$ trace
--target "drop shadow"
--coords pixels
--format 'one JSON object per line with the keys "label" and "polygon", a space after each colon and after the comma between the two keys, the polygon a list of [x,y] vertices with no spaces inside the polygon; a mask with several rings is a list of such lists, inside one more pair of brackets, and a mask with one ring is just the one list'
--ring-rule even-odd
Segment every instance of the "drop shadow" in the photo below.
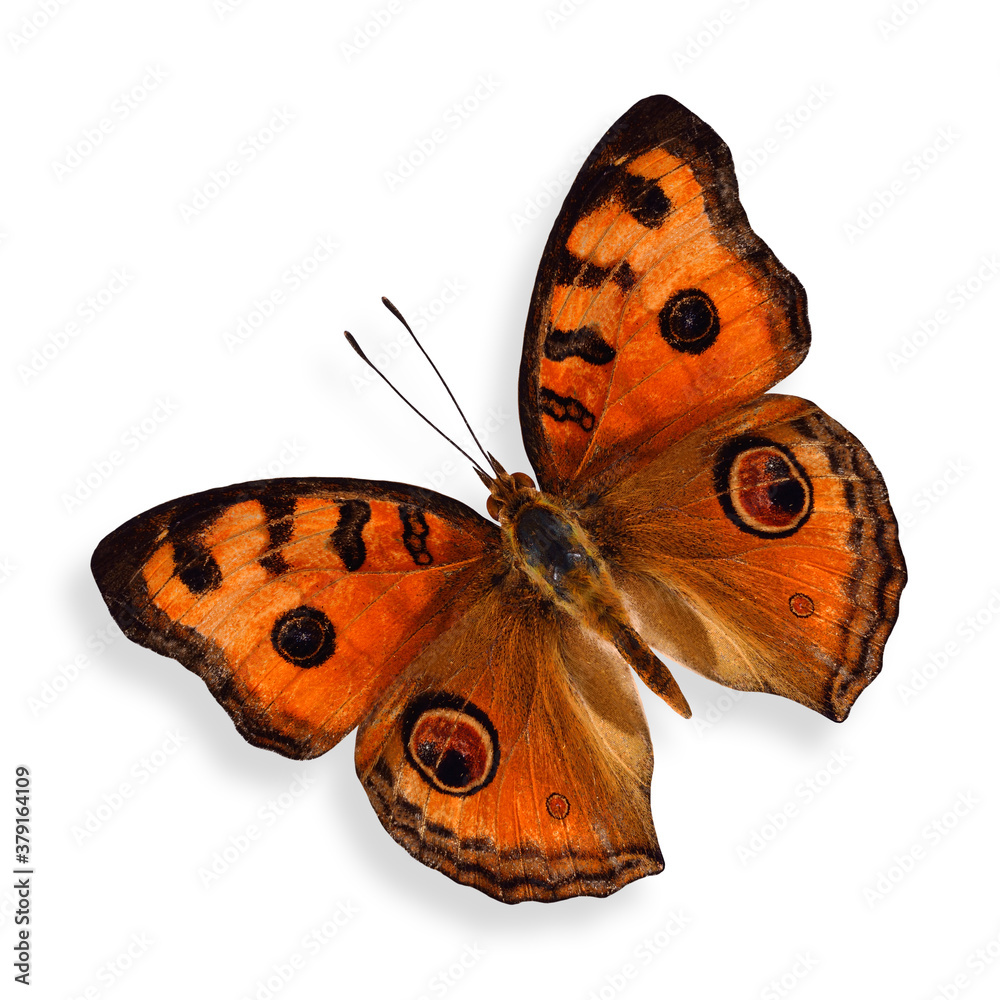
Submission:
{"label": "drop shadow", "polygon": [[[380,887],[383,898],[399,900],[403,905],[427,915],[429,922],[452,928],[456,939],[463,937],[516,935],[519,939],[533,932],[544,934],[550,929],[562,940],[568,930],[588,928],[622,920],[624,910],[647,905],[651,894],[662,894],[665,883],[654,877],[641,879],[607,898],[577,897],[552,903],[525,902],[516,904],[503,903],[470,886],[460,884],[409,855],[382,826],[351,766],[331,768],[329,790],[335,814],[331,819],[346,832],[350,862],[366,883]],[[640,902],[637,897],[644,894],[647,900]]]}
{"label": "drop shadow", "polygon": [[177,726],[187,736],[193,736],[222,767],[242,781],[269,789],[301,763],[252,746],[239,734],[229,716],[208,690],[201,678],[171,658],[157,653],[129,640],[116,627],[93,579],[87,570],[82,569],[74,575],[63,603],[81,638],[81,648],[85,649],[87,638],[103,630],[115,638],[98,653],[86,653],[90,659],[90,670],[110,678],[124,700],[152,700],[163,711],[177,719]]}
{"label": "drop shadow", "polygon": [[818,713],[798,703],[777,695],[755,692],[746,693],[744,699],[730,717],[722,722],[734,732],[746,731],[748,735],[759,736],[762,732],[785,745],[806,753],[812,753],[822,748],[837,725]]}

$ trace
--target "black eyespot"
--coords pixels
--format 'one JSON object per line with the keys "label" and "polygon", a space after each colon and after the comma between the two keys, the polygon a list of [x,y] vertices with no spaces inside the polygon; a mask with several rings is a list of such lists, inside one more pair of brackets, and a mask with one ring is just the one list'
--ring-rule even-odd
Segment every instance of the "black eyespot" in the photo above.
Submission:
{"label": "black eyespot", "polygon": [[661,335],[674,348],[685,353],[700,354],[714,343],[720,331],[718,312],[711,298],[701,290],[692,288],[679,291],[668,300],[659,313],[659,323]]}
{"label": "black eyespot", "polygon": [[336,643],[335,629],[326,614],[318,609],[303,605],[284,613],[275,623],[271,635],[272,646],[281,657],[296,666],[304,668],[316,667],[327,661],[335,653]]}
{"label": "black eyespot", "polygon": [[455,788],[461,788],[468,784],[471,776],[470,762],[464,754],[457,750],[449,748],[442,755],[435,768],[435,772],[438,779],[442,784]]}

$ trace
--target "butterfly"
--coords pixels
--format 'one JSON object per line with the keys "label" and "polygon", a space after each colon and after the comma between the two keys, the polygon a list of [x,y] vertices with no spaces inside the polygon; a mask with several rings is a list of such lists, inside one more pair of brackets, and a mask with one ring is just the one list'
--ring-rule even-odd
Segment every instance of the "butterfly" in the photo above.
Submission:
{"label": "butterfly", "polygon": [[652,96],[634,105],[606,133],[578,172],[547,241],[530,302],[519,379],[519,422],[534,475],[510,473],[487,454],[488,519],[456,500],[417,486],[343,478],[287,478],[248,482],[180,498],[138,515],[104,538],[93,555],[92,571],[114,619],[129,637],[199,673],[247,741],[299,760],[323,754],[357,727],[356,770],[379,819],[391,836],[419,861],[507,903],[606,894],[664,868],[649,805],[654,753],[633,673],[684,717],[692,713],[670,669],[653,649],[725,686],[785,696],[839,722],[878,672],[907,575],[881,473],[859,441],[811,401],[766,392],[804,359],[810,338],[805,292],[747,224],[729,149],[708,125],[669,96]]}

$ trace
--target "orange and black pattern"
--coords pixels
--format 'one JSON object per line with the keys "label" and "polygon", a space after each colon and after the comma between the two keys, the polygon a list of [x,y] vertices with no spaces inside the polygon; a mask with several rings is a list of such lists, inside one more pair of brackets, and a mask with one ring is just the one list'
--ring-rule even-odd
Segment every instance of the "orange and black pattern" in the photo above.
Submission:
{"label": "orange and black pattern", "polygon": [[543,490],[586,494],[583,482],[610,468],[631,468],[718,413],[755,397],[792,371],[806,354],[809,342],[805,292],[751,229],[737,197],[736,177],[728,148],[711,128],[672,98],[657,95],[639,102],[610,128],[583,166],[562,207],[541,259],[525,333],[519,392],[522,429],[528,454]]}
{"label": "orange and black pattern", "polygon": [[100,543],[92,560],[94,574],[116,621],[129,637],[179,661],[202,677],[248,741],[292,757],[311,757],[326,751],[357,725],[389,682],[433,637],[453,623],[456,602],[478,575],[485,557],[497,555],[500,534],[488,521],[455,500],[417,487],[343,479],[286,479],[247,483],[194,495],[160,506],[127,522]]}
{"label": "orange and black pattern", "polygon": [[811,402],[765,392],[800,363],[810,345],[805,292],[751,229],[741,207],[730,152],[712,129],[676,101],[659,95],[637,103],[602,137],[570,190],[544,250],[525,331],[519,390],[522,434],[539,485],[489,459],[487,510],[500,527],[455,500],[413,486],[346,479],[284,479],[246,483],[178,499],[135,517],[102,540],[93,557],[93,573],[115,620],[130,638],[198,672],[248,741],[294,758],[316,757],[357,727],[355,767],[378,818],[393,838],[422,863],[507,903],[609,894],[664,867],[649,805],[654,755],[635,675],[686,718],[691,711],[670,669],[650,647],[731,688],[780,694],[840,722],[879,671],[907,577],[894,517],[879,469],[859,440]]}

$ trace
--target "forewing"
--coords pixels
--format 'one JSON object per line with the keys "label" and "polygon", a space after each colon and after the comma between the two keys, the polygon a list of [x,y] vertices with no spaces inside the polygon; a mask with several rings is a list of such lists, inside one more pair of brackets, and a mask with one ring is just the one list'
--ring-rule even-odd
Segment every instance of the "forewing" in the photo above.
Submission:
{"label": "forewing", "polygon": [[434,492],[399,484],[343,479],[279,479],[246,483],[181,498],[137,516],[107,536],[93,553],[92,570],[113,617],[130,639],[175,659],[200,675],[249,742],[298,759],[322,754],[358,724],[391,681],[430,641],[458,619],[477,589],[494,571],[500,541],[496,527],[464,505]]}
{"label": "forewing", "polygon": [[520,414],[526,448],[542,489],[565,496],[588,493],[588,482],[603,470],[621,478],[695,427],[767,390],[799,365],[809,346],[805,291],[750,228],[739,200],[730,150],[707,124],[670,97],[654,96],[639,102],[611,127],[584,164],[563,205],[543,253],[526,327],[519,387]]}

